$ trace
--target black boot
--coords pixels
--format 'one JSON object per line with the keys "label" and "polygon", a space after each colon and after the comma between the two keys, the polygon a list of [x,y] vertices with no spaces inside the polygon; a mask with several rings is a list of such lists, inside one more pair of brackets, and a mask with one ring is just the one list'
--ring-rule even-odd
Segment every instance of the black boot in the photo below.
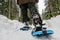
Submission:
{"label": "black boot", "polygon": [[24,22],[25,25],[24,28],[29,28],[29,23],[28,22]]}
{"label": "black boot", "polygon": [[40,27],[36,27],[35,33],[37,31],[41,31],[43,29]]}
{"label": "black boot", "polygon": [[36,24],[36,30],[34,31],[41,31],[42,29],[43,28],[39,25],[41,24]]}

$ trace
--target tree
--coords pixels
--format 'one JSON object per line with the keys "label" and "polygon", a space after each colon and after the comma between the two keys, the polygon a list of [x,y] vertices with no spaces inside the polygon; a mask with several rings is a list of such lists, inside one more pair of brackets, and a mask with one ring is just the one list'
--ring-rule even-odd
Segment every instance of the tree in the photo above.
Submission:
{"label": "tree", "polygon": [[17,7],[15,1],[16,0],[0,0],[0,14],[4,15],[5,16],[6,16],[11,19],[15,19],[16,17],[17,12],[18,13]]}
{"label": "tree", "polygon": [[60,6],[59,8],[60,4],[59,0],[45,0],[45,6],[46,6],[45,10],[45,14],[42,15],[45,16],[45,19],[49,19],[54,16],[56,16],[60,14],[60,8],[59,10]]}

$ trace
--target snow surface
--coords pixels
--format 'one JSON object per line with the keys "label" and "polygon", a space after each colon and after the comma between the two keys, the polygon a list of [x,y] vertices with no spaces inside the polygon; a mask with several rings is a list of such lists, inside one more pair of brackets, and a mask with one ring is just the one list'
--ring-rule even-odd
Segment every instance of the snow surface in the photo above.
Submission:
{"label": "snow surface", "polygon": [[[11,20],[6,17],[2,15],[0,15],[0,40],[60,40],[60,15],[59,15],[48,20],[45,20],[42,22],[46,23],[45,28],[47,25],[47,28],[49,28],[53,30],[54,32],[54,34],[46,38],[45,36],[43,37],[38,37],[40,38],[35,37],[34,38],[31,34],[32,29],[28,31],[20,31],[19,29],[24,26],[26,26],[24,24],[16,20]],[[32,26],[33,28],[33,25]]]}

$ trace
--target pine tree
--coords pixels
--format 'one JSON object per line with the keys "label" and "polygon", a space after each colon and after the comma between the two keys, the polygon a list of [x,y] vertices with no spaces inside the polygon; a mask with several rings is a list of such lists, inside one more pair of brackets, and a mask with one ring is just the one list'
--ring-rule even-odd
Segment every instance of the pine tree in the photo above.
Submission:
{"label": "pine tree", "polygon": [[6,16],[11,19],[15,19],[16,17],[17,12],[18,13],[17,7],[15,1],[16,0],[0,0],[0,14],[4,15],[5,16]]}
{"label": "pine tree", "polygon": [[45,10],[45,14],[42,15],[45,17],[45,19],[49,19],[54,16],[56,16],[60,14],[60,0],[45,0],[45,6],[46,6]]}

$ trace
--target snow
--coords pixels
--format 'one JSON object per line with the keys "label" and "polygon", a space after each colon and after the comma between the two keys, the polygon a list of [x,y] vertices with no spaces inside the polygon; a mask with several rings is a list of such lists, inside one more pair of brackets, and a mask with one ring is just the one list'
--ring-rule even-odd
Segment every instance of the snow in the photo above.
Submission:
{"label": "snow", "polygon": [[[37,38],[32,36],[31,33],[32,29],[27,31],[20,31],[19,29],[24,26],[26,26],[24,24],[16,20],[11,20],[6,17],[2,15],[0,15],[0,40],[60,40],[60,30],[59,32],[60,28],[60,15],[59,15],[48,20],[45,20],[42,22],[46,23],[45,28],[47,25],[47,28],[49,28],[53,30],[54,32],[54,34],[49,37],[48,38],[44,37]],[[32,24],[32,26],[33,26],[33,25]]]}
{"label": "snow", "polygon": [[41,16],[43,11],[46,7],[45,4],[45,0],[39,0],[38,4],[37,2],[38,8],[38,10],[40,14]]}
{"label": "snow", "polygon": [[50,28],[54,29],[54,33],[55,32],[53,36],[53,38],[54,36],[56,40],[60,40],[60,30],[59,32],[60,28],[60,15],[56,16],[54,19],[54,17],[49,20],[48,20],[50,27]]}
{"label": "snow", "polygon": [[[26,26],[24,24],[16,20],[11,20],[7,18],[4,16],[0,15],[0,40],[26,40],[24,39],[28,40],[30,40],[28,39],[33,40],[33,36],[32,38],[30,31],[29,32],[27,31],[24,32],[19,30],[21,27]],[[29,36],[31,36],[31,39],[30,38]],[[28,37],[27,38],[27,36],[28,36]]]}

